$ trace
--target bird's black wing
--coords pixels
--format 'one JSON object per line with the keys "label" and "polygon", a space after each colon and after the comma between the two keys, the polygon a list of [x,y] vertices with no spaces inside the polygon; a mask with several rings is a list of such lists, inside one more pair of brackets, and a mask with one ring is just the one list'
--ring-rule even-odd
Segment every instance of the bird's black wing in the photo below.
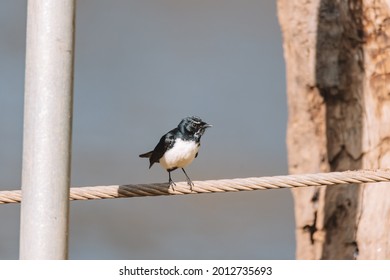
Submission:
{"label": "bird's black wing", "polygon": [[159,142],[156,146],[150,158],[150,164],[149,169],[154,163],[159,162],[160,158],[163,157],[164,153],[170,148],[174,145],[176,130],[178,129],[173,129],[163,136],[161,138]]}

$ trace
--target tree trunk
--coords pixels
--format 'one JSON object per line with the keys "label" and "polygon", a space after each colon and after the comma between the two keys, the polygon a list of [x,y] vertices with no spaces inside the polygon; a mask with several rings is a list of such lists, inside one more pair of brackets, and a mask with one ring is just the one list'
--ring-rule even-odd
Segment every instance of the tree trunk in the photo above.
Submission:
{"label": "tree trunk", "polygon": [[[390,167],[390,79],[387,68],[390,72],[390,8],[385,0],[278,0],[278,13],[283,35],[287,77],[287,90],[289,113],[287,140],[290,173],[303,173],[381,168]],[[390,184],[378,184],[346,185],[335,187],[330,187],[299,189],[293,191],[295,203],[297,249],[296,255],[298,259],[390,259]]]}

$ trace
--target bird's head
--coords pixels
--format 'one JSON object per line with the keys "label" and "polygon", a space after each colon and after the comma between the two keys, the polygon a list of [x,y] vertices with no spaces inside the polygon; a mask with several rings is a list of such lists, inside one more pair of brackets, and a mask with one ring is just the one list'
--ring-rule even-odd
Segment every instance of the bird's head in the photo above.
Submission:
{"label": "bird's head", "polygon": [[182,120],[178,126],[180,131],[185,135],[193,136],[196,138],[200,139],[200,138],[204,133],[206,129],[207,128],[213,126],[209,124],[208,124],[200,119],[201,118],[193,116],[191,117],[187,117]]}

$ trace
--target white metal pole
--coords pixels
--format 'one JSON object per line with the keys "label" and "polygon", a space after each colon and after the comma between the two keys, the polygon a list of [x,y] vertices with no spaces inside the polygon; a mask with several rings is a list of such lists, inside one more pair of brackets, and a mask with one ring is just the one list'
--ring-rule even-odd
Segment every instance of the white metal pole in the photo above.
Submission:
{"label": "white metal pole", "polygon": [[73,87],[74,36],[75,32],[75,0],[28,0],[27,25],[24,124],[23,147],[22,194],[20,240],[20,259],[66,259],[68,255],[68,228],[70,173]]}

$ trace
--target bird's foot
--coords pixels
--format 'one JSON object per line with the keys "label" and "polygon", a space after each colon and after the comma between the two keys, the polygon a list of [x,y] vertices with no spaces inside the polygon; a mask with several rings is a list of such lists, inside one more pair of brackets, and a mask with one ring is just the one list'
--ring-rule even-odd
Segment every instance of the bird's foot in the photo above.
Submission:
{"label": "bird's foot", "polygon": [[171,179],[169,179],[169,187],[171,187],[173,191],[175,191],[174,186],[176,186],[176,183]]}
{"label": "bird's foot", "polygon": [[190,187],[191,193],[194,185],[194,184],[189,177],[183,167],[182,170],[186,177],[187,183]]}
{"label": "bird's foot", "polygon": [[187,182],[187,183],[190,187],[191,192],[193,189],[194,184],[188,177]]}

